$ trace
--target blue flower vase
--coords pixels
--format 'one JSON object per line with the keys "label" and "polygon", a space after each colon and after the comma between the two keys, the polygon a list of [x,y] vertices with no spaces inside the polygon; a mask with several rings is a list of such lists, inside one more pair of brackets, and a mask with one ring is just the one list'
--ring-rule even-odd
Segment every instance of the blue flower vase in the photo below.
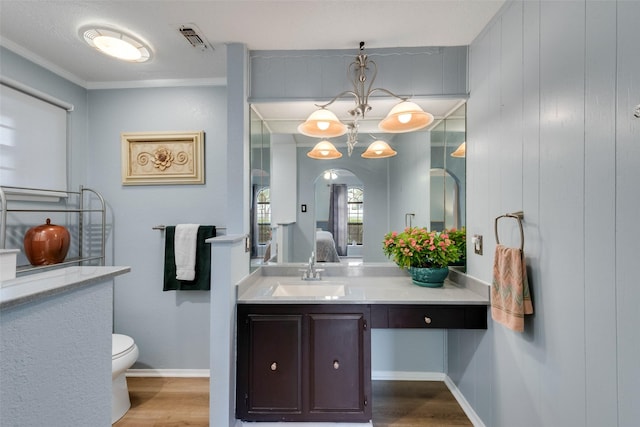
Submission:
{"label": "blue flower vase", "polygon": [[434,288],[442,287],[446,278],[448,275],[449,271],[448,267],[436,268],[429,268],[409,267],[408,270],[412,278],[413,283],[418,286]]}

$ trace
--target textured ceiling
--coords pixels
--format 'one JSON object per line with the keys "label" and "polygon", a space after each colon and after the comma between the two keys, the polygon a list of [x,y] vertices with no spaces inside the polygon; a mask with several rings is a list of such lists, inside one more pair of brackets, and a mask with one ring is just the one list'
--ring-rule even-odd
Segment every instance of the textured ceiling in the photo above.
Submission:
{"label": "textured ceiling", "polygon": [[[368,48],[469,45],[505,1],[477,0],[352,0],[330,1],[301,0],[289,1],[255,0],[196,1],[190,0],[64,1],[0,0],[0,44],[88,88],[147,84],[151,81],[182,80],[224,80],[226,71],[225,44],[231,42],[243,43],[253,50],[357,49],[359,41],[365,40]],[[104,56],[85,46],[78,31],[88,25],[102,25],[126,31],[147,42],[153,51],[153,60],[143,64],[123,63]],[[188,24],[195,25],[213,48],[204,52],[191,46],[178,31],[179,26]]]}
{"label": "textured ceiling", "polygon": [[[505,0],[345,0],[335,1],[302,0],[284,1],[262,0],[121,0],[113,1],[91,0],[74,1],[64,0],[0,0],[0,44],[7,48],[88,89],[195,84],[224,84],[226,80],[226,43],[244,43],[251,50],[285,50],[352,49],[356,52],[360,41],[366,41],[367,48],[446,46],[469,45],[503,4]],[[104,26],[124,31],[148,43],[152,52],[152,59],[144,63],[126,63],[107,57],[88,47],[82,39],[80,30],[88,26]],[[296,133],[295,128],[306,116],[306,109],[314,109],[313,104],[306,105],[278,103],[254,106],[275,132]],[[211,47],[204,50],[192,47],[178,30],[182,25],[195,27]],[[455,108],[460,100],[420,101],[424,109],[431,112],[438,118]],[[374,125],[363,121],[361,130],[375,132]],[[386,112],[388,108],[376,108]]]}

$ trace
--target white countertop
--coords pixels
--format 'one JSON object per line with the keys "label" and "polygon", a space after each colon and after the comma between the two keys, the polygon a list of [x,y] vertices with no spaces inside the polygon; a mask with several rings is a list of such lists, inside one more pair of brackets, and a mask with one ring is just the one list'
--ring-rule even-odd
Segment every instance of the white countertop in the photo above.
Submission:
{"label": "white countertop", "polygon": [[116,276],[129,272],[131,267],[125,266],[72,266],[23,276],[0,282],[0,309],[4,309],[50,296],[77,288],[108,280]]}
{"label": "white countertop", "polygon": [[[401,270],[394,265],[368,265],[344,267],[340,266],[318,265],[318,268],[325,268],[321,281],[302,281],[298,271],[303,264],[284,266],[262,266],[239,284],[237,303],[282,304],[304,303],[355,304],[431,304],[454,305],[489,305],[489,288],[485,285],[466,287],[447,279],[442,288],[428,288],[415,285],[406,271]],[[345,296],[273,296],[272,294],[278,284],[291,285],[344,285]],[[450,273],[450,277],[456,276]]]}

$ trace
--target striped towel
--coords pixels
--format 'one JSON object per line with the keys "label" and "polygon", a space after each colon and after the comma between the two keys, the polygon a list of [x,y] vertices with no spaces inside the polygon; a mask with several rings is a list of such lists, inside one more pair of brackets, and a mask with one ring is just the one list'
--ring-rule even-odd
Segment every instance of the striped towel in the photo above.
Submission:
{"label": "striped towel", "polygon": [[517,332],[524,332],[524,314],[533,314],[533,307],[530,295],[523,252],[518,248],[509,248],[498,244],[495,251],[492,286],[491,291],[491,313],[494,320]]}

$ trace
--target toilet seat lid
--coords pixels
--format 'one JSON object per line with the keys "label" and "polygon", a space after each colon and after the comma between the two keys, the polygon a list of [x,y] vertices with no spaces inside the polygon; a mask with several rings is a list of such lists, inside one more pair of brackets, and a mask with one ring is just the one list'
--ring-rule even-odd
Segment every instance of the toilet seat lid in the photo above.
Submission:
{"label": "toilet seat lid", "polygon": [[122,353],[127,352],[130,348],[134,346],[134,340],[130,337],[125,335],[119,334],[112,334],[112,357],[116,357]]}

